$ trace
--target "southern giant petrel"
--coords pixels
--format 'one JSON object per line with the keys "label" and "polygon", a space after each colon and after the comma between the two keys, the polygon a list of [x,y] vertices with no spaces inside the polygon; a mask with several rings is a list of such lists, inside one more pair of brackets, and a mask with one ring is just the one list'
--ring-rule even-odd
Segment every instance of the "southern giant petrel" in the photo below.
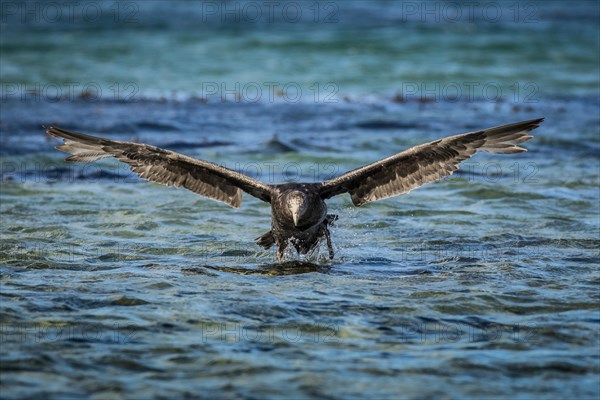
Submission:
{"label": "southern giant petrel", "polygon": [[64,139],[64,143],[56,148],[71,154],[65,161],[89,162],[108,157],[114,157],[130,166],[132,171],[144,179],[169,186],[184,187],[196,193],[225,203],[233,207],[240,207],[242,200],[242,191],[271,204],[272,216],[272,226],[270,231],[256,239],[256,243],[268,250],[274,243],[277,247],[277,260],[282,261],[287,246],[292,244],[298,253],[305,254],[313,250],[325,238],[331,259],[334,255],[328,228],[338,217],[327,213],[326,200],[336,195],[349,193],[354,206],[361,206],[370,202],[406,193],[427,183],[436,181],[450,175],[459,168],[459,164],[479,151],[501,154],[519,153],[527,150],[517,145],[532,138],[529,132],[539,126],[544,118],[540,118],[448,137],[417,146],[323,182],[313,183],[290,183],[275,185],[265,184],[248,176],[208,161],[200,160],[149,145],[104,139],[51,126],[47,130],[48,134]]}

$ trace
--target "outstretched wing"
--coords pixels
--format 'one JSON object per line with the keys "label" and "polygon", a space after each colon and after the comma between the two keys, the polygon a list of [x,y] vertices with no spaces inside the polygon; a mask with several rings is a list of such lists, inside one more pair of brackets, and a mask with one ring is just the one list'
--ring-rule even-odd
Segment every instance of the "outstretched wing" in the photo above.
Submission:
{"label": "outstretched wing", "polygon": [[271,202],[271,190],[269,186],[245,175],[210,162],[196,159],[170,151],[161,149],[150,145],[110,140],[74,132],[51,126],[46,130],[49,135],[65,139],[63,144],[55,148],[71,154],[65,161],[80,162],[89,162],[108,157],[114,157],[121,161],[130,165],[132,171],[144,179],[169,186],[184,187],[196,193],[209,198],[220,201],[237,208],[241,205],[243,191],[266,202]]}
{"label": "outstretched wing", "polygon": [[458,169],[461,162],[471,157],[478,151],[500,154],[509,154],[522,152],[527,150],[517,145],[532,138],[529,132],[539,126],[543,119],[541,118],[448,137],[411,148],[405,151],[368,165],[348,172],[336,178],[324,182],[321,187],[321,198],[327,198],[344,193],[350,193],[354,205],[359,206],[376,200],[383,199],[408,192],[427,183],[437,181],[451,174]]}

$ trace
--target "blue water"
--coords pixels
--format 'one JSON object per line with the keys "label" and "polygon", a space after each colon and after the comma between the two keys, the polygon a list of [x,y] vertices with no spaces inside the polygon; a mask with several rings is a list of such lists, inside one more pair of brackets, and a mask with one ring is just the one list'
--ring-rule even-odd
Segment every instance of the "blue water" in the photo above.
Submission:
{"label": "blue water", "polygon": [[[464,3],[432,2],[281,2],[271,18],[262,2],[148,2],[81,2],[70,11],[37,3],[2,2],[0,49],[0,146],[1,182],[0,205],[0,393],[3,398],[453,398],[598,398],[599,394],[600,128],[600,10],[597,2],[489,2],[473,8]],[[547,118],[522,154],[505,156],[477,155],[452,177],[402,196],[354,208],[346,195],[331,200],[329,210],[341,216],[332,232],[337,259],[329,263],[325,247],[309,260],[292,259],[282,265],[274,264],[274,253],[255,246],[254,239],[270,229],[270,207],[247,195],[238,210],[183,191],[143,182],[116,161],[67,165],[41,126],[53,124],[120,140],[141,141],[228,166],[268,183],[323,180],[420,143],[453,134],[538,117]]]}

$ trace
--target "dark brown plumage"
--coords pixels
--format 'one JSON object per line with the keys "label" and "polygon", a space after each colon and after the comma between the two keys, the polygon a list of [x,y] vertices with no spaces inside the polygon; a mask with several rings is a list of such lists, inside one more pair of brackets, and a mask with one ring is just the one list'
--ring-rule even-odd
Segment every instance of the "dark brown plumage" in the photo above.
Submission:
{"label": "dark brown plumage", "polygon": [[71,154],[66,160],[89,162],[112,156],[130,165],[132,171],[144,179],[169,186],[184,187],[196,193],[225,203],[233,207],[240,207],[243,191],[272,205],[272,230],[257,239],[258,244],[268,249],[275,243],[279,262],[284,258],[286,248],[291,245],[300,253],[305,254],[312,251],[325,237],[331,259],[334,255],[328,228],[338,217],[327,213],[325,200],[339,194],[349,193],[354,205],[361,206],[369,202],[407,193],[411,190],[450,175],[459,168],[459,164],[479,151],[501,154],[509,154],[527,151],[518,145],[532,138],[529,132],[539,126],[543,119],[535,119],[453,136],[420,145],[321,183],[294,183],[279,185],[267,185],[245,175],[210,162],[200,160],[149,145],[109,140],[53,127],[47,129],[48,134],[64,139],[64,143],[56,148]]}
{"label": "dark brown plumage", "polygon": [[266,185],[245,175],[209,162],[192,158],[181,154],[149,145],[118,141],[105,139],[66,130],[51,126],[47,130],[47,134],[64,139],[64,144],[56,147],[59,150],[73,154],[65,159],[70,162],[89,162],[112,156],[125,163],[129,164],[132,171],[144,179],[169,186],[184,187],[196,193],[225,203],[236,208],[241,207],[242,197],[242,190],[266,202],[270,202],[271,188]]}

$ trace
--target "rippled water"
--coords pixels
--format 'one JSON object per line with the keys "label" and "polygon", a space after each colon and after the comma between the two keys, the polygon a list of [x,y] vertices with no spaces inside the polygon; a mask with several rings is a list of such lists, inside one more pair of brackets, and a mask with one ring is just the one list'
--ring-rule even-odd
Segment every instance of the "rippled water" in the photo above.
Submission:
{"label": "rippled water", "polygon": [[[530,50],[551,31],[557,45],[543,47],[531,69],[498,60],[462,73],[451,68],[446,82],[482,74],[486,80],[533,81],[541,88],[538,102],[481,99],[469,101],[398,99],[389,70],[377,79],[376,68],[391,64],[390,48],[403,45],[391,39],[394,33],[415,33],[408,39],[426,50],[407,59],[416,66],[445,39],[455,48],[474,29],[490,43],[500,39],[491,30],[497,26],[511,42],[510,22],[494,25],[398,24],[393,12],[382,30],[369,25],[382,19],[381,4],[357,3],[340,14],[340,24],[303,35],[301,29],[268,26],[252,30],[259,39],[220,32],[203,40],[190,37],[193,28],[166,24],[151,29],[152,40],[131,38],[113,47],[114,33],[70,26],[45,36],[34,29],[21,39],[2,31],[2,82],[50,82],[88,79],[83,70],[99,81],[139,82],[140,96],[132,102],[75,98],[54,102],[45,97],[2,97],[0,157],[2,164],[0,274],[1,289],[0,340],[2,398],[147,398],[151,397],[260,398],[597,398],[599,394],[599,321],[600,147],[597,51],[589,51],[598,24],[587,19],[589,3],[570,8],[554,4],[540,9],[541,23],[517,27],[525,41],[495,46],[480,56],[472,49],[441,53],[441,61],[453,60],[458,66],[496,54],[536,58]],[[223,164],[270,183],[292,180],[319,181],[423,142],[456,133],[543,116],[547,119],[526,145],[530,152],[507,156],[477,155],[452,177],[402,196],[355,209],[346,195],[332,200],[328,210],[341,216],[332,232],[337,258],[329,263],[325,249],[310,259],[274,264],[274,254],[256,246],[253,239],[270,229],[270,207],[247,195],[237,210],[190,193],[143,182],[117,162],[68,165],[40,126],[52,123],[113,138],[145,142]],[[212,79],[266,82],[260,67],[286,53],[295,61],[328,55],[321,65],[281,71],[278,79],[303,82],[339,82],[338,102],[206,101],[184,85],[198,71],[212,72],[206,64],[180,61],[169,68],[157,59],[167,75],[153,81],[146,65],[127,73],[127,64],[148,49],[136,47],[139,42],[172,49],[178,60],[187,48],[170,44],[181,40],[189,46],[255,46],[256,66],[250,59],[216,72]],[[79,43],[89,44],[74,64],[46,69],[25,61],[35,53],[27,39],[48,47],[48,41],[65,44],[66,49],[50,47],[45,58],[68,53],[67,33],[73,29],[80,33]],[[343,15],[363,10],[366,22],[355,29],[365,35],[350,39]],[[433,62],[431,71],[415,68],[420,77],[403,78],[437,83],[446,69]],[[140,35],[152,25],[147,14],[140,14],[140,27],[128,28]],[[106,57],[113,70],[91,67],[95,57]],[[153,97],[171,87],[181,99]],[[215,63],[222,66],[230,55],[214,50]],[[312,35],[330,38],[330,46],[310,41]],[[374,67],[359,72],[353,62]],[[282,44],[261,44],[266,36]],[[562,32],[551,24],[562,17]],[[379,36],[382,48],[371,47]]]}

